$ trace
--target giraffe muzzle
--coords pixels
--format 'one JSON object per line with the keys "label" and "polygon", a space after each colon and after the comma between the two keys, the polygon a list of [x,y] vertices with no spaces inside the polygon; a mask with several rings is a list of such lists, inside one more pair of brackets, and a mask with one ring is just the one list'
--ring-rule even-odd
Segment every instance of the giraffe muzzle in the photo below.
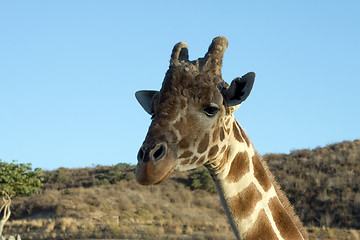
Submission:
{"label": "giraffe muzzle", "polygon": [[157,161],[161,160],[165,158],[167,152],[167,148],[166,144],[162,143],[159,143],[154,146],[155,147],[150,148],[142,146],[139,151],[138,154],[137,159],[138,157],[138,161],[146,162],[153,161]]}
{"label": "giraffe muzzle", "polygon": [[161,182],[167,178],[175,168],[176,162],[172,158],[168,156],[168,147],[166,143],[156,143],[158,144],[147,146],[145,143],[140,149],[138,155],[138,163],[135,171],[135,175],[137,182],[143,185],[147,185],[156,184]]}

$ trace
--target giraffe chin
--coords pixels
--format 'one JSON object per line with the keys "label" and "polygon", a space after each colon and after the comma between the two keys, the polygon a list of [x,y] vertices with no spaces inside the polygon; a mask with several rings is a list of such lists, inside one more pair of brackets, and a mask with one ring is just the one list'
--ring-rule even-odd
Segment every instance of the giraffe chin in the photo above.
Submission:
{"label": "giraffe chin", "polygon": [[150,162],[138,162],[137,166],[135,170],[135,174],[136,180],[139,184],[144,185],[152,185],[157,184],[163,181],[168,178],[175,168],[175,164],[166,164],[166,161],[160,164],[152,161],[148,161]]}

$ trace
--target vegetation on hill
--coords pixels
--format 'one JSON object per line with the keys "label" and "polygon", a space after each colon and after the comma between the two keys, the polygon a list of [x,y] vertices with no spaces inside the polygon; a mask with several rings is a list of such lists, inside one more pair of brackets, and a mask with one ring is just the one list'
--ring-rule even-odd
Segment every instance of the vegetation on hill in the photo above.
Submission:
{"label": "vegetation on hill", "polygon": [[268,154],[264,156],[268,163],[271,170],[279,181],[280,184],[294,206],[305,225],[348,228],[355,228],[360,229],[360,139],[352,142],[348,141],[337,144],[333,144],[323,148],[317,148],[313,150],[302,150],[294,151],[288,155],[284,154]]}
{"label": "vegetation on hill", "polygon": [[[187,172],[174,172],[171,178],[158,185],[145,187],[138,185],[134,179],[134,166],[120,164],[113,166],[102,166],[80,169],[70,169],[62,168],[44,173],[44,180],[41,193],[37,195],[17,197],[13,202],[14,206],[11,224],[3,232],[18,233],[28,239],[101,238],[191,239],[230,239],[234,238],[209,175],[204,169]],[[264,156],[272,172],[295,207],[296,211],[307,227],[313,239],[347,239],[340,236],[338,228],[360,229],[360,140],[344,142],[310,150],[300,150],[287,154],[268,154]],[[346,230],[351,239],[359,239],[359,230]],[[320,227],[325,227],[323,232]]]}
{"label": "vegetation on hill", "polygon": [[1,169],[0,179],[0,238],[3,238],[2,232],[5,224],[11,216],[11,203],[12,197],[20,194],[27,195],[38,192],[41,185],[41,169],[37,169],[33,170],[30,164],[20,164],[15,161],[11,163],[3,162],[0,159],[0,171]]}

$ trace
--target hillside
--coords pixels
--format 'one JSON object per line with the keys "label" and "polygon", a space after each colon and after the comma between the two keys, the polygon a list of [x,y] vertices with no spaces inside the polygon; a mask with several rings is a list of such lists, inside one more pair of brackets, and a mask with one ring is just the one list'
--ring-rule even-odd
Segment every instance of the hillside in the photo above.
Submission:
{"label": "hillside", "polygon": [[[234,239],[225,215],[206,171],[174,172],[169,180],[157,185],[145,187],[138,185],[134,179],[134,166],[120,164],[113,166],[100,166],[92,168],[76,169],[61,168],[55,171],[45,172],[44,186],[40,194],[27,197],[19,197],[13,200],[13,213],[11,221],[4,230],[5,234],[20,233],[24,239],[70,239],[74,238],[167,239]],[[296,211],[308,229],[311,239],[359,239],[360,219],[360,139],[330,145],[312,150],[299,150],[286,154],[267,154],[263,156],[267,161],[271,170],[295,207]]]}

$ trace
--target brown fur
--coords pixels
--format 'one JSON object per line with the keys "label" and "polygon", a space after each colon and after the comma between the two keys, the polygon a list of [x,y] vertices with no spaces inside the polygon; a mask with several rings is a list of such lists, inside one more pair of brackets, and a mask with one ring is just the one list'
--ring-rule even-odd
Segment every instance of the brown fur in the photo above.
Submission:
{"label": "brown fur", "polygon": [[185,151],[181,156],[180,154],[179,158],[188,158],[192,156],[193,154],[194,153],[190,151]]}
{"label": "brown fur", "polygon": [[196,156],[194,156],[191,161],[190,163],[192,164],[196,162],[198,159],[198,157]]}
{"label": "brown fur", "polygon": [[225,139],[225,135],[223,127],[220,127],[220,141],[223,141]]}
{"label": "brown fur", "polygon": [[203,165],[206,160],[207,160],[205,156],[203,156],[198,160],[197,165],[199,166]]}
{"label": "brown fur", "polygon": [[183,161],[182,160],[181,165],[185,165],[189,164],[191,160],[189,159],[187,159]]}
{"label": "brown fur", "polygon": [[241,133],[240,132],[239,128],[240,128],[238,124],[237,125],[237,121],[234,121],[233,126],[233,130],[235,139],[239,141],[239,142],[243,142],[244,140]]}
{"label": "brown fur", "polygon": [[242,176],[248,172],[249,172],[250,168],[249,163],[249,157],[247,153],[245,152],[238,152],[231,164],[229,173],[228,174],[226,178],[227,181],[231,183],[232,182],[236,182],[240,180]]}
{"label": "brown fur", "polygon": [[209,134],[207,133],[206,132],[203,138],[200,142],[197,150],[198,153],[202,153],[206,151],[208,147],[209,143]]}
{"label": "brown fur", "polygon": [[[301,232],[302,236],[306,239],[308,239],[308,237],[307,233],[302,224],[298,216],[296,215],[293,207],[286,196],[284,192],[283,192],[270,171],[267,164],[257,152],[256,152],[255,156],[257,156],[258,162],[262,167],[265,172],[264,174],[266,175],[268,179],[274,187],[275,189],[282,206],[283,206],[287,214],[296,227]],[[243,132],[241,128],[240,127],[242,135],[245,139],[245,140],[250,142],[244,131]],[[259,183],[261,184],[260,180]]]}
{"label": "brown fur", "polygon": [[250,146],[250,142],[247,136],[244,131],[240,126],[240,124],[239,126],[237,122],[236,122],[239,127],[239,128],[241,132],[241,134],[244,138],[247,144],[247,146]]}
{"label": "brown fur", "polygon": [[210,149],[208,154],[208,158],[211,158],[215,156],[219,149],[220,148],[216,145],[211,148]]}
{"label": "brown fur", "polygon": [[298,230],[295,225],[291,220],[289,216],[286,212],[284,208],[281,204],[277,197],[275,197],[269,200],[269,207],[271,211],[277,227],[281,235],[284,239],[301,240],[302,238],[299,231]]}
{"label": "brown fur", "polygon": [[189,148],[190,144],[186,139],[182,139],[178,144],[178,147],[182,149],[186,149]]}
{"label": "brown fur", "polygon": [[264,191],[268,191],[272,185],[270,180],[263,166],[260,161],[260,156],[257,154],[255,154],[252,158],[252,160],[254,168],[254,175],[264,190]]}
{"label": "brown fur", "polygon": [[307,233],[303,227],[303,226],[298,216],[295,214],[293,206],[290,203],[284,192],[280,189],[279,185],[278,185],[269,169],[267,163],[259,156],[259,158],[258,158],[266,173],[266,174],[274,187],[281,203],[289,217],[295,224],[295,225],[299,230],[305,239],[308,239]]}
{"label": "brown fur", "polygon": [[243,219],[251,215],[258,201],[261,200],[262,196],[258,189],[256,187],[254,183],[251,183],[250,185],[241,192],[236,195],[228,200],[229,204],[229,208],[233,215],[238,219]]}
{"label": "brown fur", "polygon": [[278,239],[270,223],[264,210],[261,210],[257,219],[255,223],[249,231],[245,234],[244,239],[245,240],[276,240]]}

